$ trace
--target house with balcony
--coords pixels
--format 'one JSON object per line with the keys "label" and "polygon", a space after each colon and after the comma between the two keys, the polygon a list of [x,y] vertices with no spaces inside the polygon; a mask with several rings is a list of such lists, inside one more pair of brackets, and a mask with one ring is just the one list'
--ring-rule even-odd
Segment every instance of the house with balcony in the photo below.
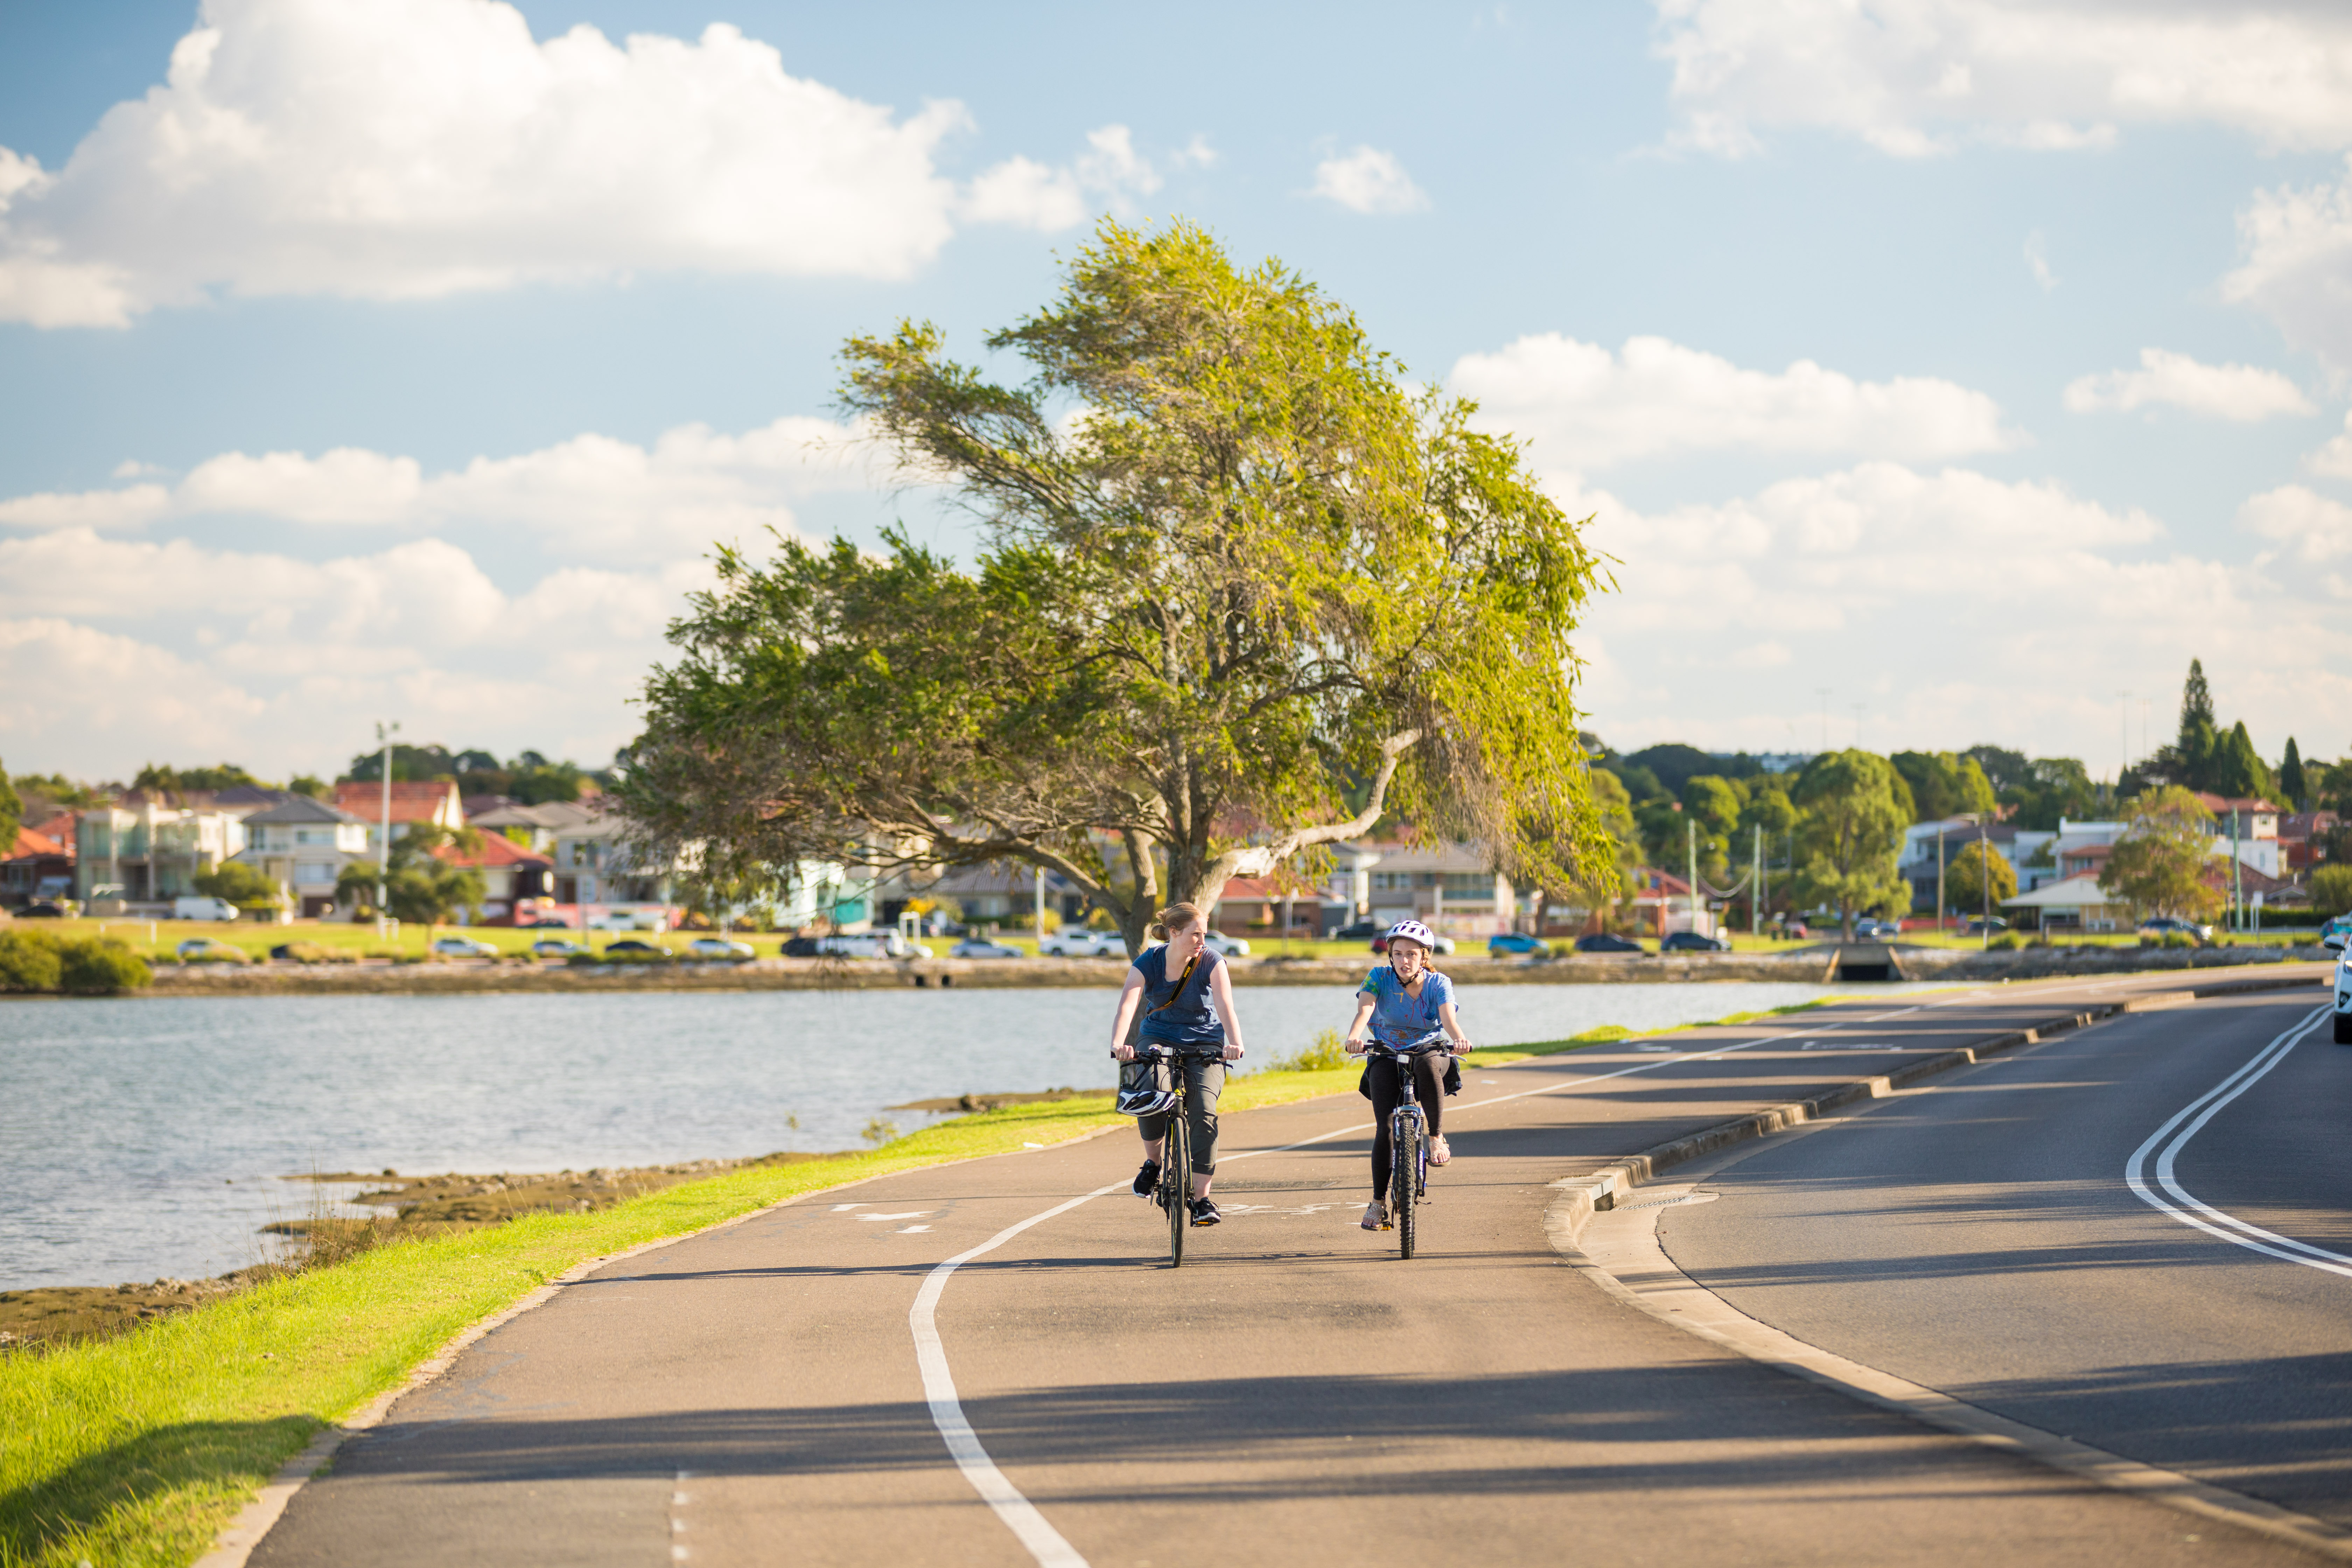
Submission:
{"label": "house with balcony", "polygon": [[673,903],[677,867],[673,862],[655,862],[631,837],[629,823],[616,811],[598,811],[576,826],[557,831],[551,858],[555,902],[578,908],[583,923],[615,906],[667,909]]}
{"label": "house with balcony", "polygon": [[559,835],[592,825],[600,814],[592,802],[546,802],[532,805],[502,797],[477,797],[464,806],[466,824],[487,833],[494,833],[533,853],[552,858]]}
{"label": "house with balcony", "polygon": [[375,863],[368,825],[350,813],[324,802],[299,795],[288,795],[278,804],[256,810],[242,820],[247,842],[233,858],[252,867],[278,887],[287,909],[307,919],[331,916],[336,909],[335,885],[345,866],[354,861]]}
{"label": "house with balcony", "polygon": [[112,905],[159,907],[196,891],[194,879],[243,851],[247,841],[243,818],[225,812],[173,807],[149,797],[134,806],[117,805],[83,811],[77,819],[74,873],[77,895],[89,906],[104,898],[108,907],[90,909],[92,913],[122,912]]}
{"label": "house with balcony", "polygon": [[[5,858],[0,858],[0,905],[16,910],[37,901],[72,895],[74,851],[70,837],[60,838],[40,829],[20,826]],[[73,829],[70,816],[51,821],[62,820],[64,832],[69,835]]]}
{"label": "house with balcony", "polygon": [[446,843],[435,850],[435,857],[447,864],[474,870],[483,879],[484,893],[479,910],[487,923],[507,923],[512,921],[518,902],[552,897],[555,882],[553,859],[499,835],[479,829],[479,847],[470,849]]}

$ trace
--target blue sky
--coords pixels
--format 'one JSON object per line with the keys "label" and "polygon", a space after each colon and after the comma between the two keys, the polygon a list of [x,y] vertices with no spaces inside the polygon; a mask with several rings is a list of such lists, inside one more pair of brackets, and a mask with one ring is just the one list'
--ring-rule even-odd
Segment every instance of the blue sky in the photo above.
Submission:
{"label": "blue sky", "polygon": [[2191,655],[2265,751],[2352,752],[2352,438],[2345,425],[2352,342],[2352,20],[2331,6],[1978,0],[1677,0],[1541,11],[1519,7],[1025,7],[1013,27],[968,7],[487,4],[480,0],[0,8],[0,755],[13,768],[122,777],[143,761],[234,758],[272,773],[340,766],[384,717],[421,740],[602,758],[631,732],[630,697],[711,543],[776,526],[868,539],[896,511],[951,549],[961,525],[823,450],[840,338],[928,316],[963,345],[1042,302],[1091,216],[1187,216],[1314,276],[1421,374],[1477,396],[1622,565],[1584,634],[1592,726],[1612,741],[1785,749],[1858,738],[1876,749],[1994,742],[2084,759],[2101,775],[2166,731]]}

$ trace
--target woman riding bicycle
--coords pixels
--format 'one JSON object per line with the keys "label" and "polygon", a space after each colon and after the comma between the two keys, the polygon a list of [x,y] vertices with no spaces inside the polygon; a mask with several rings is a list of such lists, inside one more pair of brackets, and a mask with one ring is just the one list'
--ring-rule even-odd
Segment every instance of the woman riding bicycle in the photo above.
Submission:
{"label": "woman riding bicycle", "polygon": [[[1143,1010],[1139,1036],[1144,1044],[1173,1046],[1181,1054],[1193,1167],[1189,1206],[1192,1225],[1217,1225],[1222,1217],[1209,1195],[1215,1165],[1216,1103],[1225,1079],[1225,1063],[1239,1060],[1244,1053],[1227,968],[1219,954],[1206,949],[1207,926],[1200,911],[1191,903],[1177,903],[1156,914],[1152,928],[1166,936],[1162,945],[1146,949],[1130,966],[1115,1015],[1111,1055],[1123,1063],[1136,1058],[1130,1037],[1139,1005]],[[1150,1198],[1158,1186],[1168,1112],[1138,1118],[1147,1156],[1132,1187],[1137,1195]]]}
{"label": "woman riding bicycle", "polygon": [[[1451,1054],[1460,1056],[1472,1048],[1459,1024],[1451,981],[1427,966],[1435,938],[1428,927],[1410,918],[1392,926],[1385,935],[1387,964],[1371,970],[1357,995],[1358,1008],[1344,1045],[1349,1055],[1366,1051],[1366,1026],[1382,1047],[1397,1050],[1410,1049],[1444,1033]],[[1391,1165],[1390,1121],[1401,1097],[1395,1073],[1384,1067],[1370,1074],[1376,1132],[1371,1156],[1373,1197],[1360,1223],[1366,1230],[1381,1230],[1388,1225],[1387,1201]],[[1416,1100],[1426,1117],[1431,1137],[1430,1164],[1444,1165],[1450,1162],[1450,1151],[1440,1132],[1443,1094],[1437,1053],[1423,1049],[1411,1058]],[[1399,1202],[1411,1203],[1412,1194],[1402,1194]]]}

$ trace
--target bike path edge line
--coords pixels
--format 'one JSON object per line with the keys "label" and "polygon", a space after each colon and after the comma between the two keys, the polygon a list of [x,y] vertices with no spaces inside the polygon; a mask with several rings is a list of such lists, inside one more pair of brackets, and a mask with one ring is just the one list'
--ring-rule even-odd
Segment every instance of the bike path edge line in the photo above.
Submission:
{"label": "bike path edge line", "polygon": [[[614,1263],[741,1224],[810,1198],[835,1194],[851,1187],[907,1173],[904,1170],[857,1178],[798,1194],[719,1221],[585,1260],[566,1268],[514,1302],[458,1331],[399,1383],[339,1423],[328,1423],[301,1451],[288,1461],[216,1535],[213,1545],[191,1568],[246,1568],[251,1554],[282,1516],[299,1489],[320,1472],[346,1440],[381,1423],[399,1400],[439,1379],[467,1347],[520,1315],[554,1298],[561,1290]],[[930,1169],[1038,1152],[1026,1149],[961,1157],[912,1169]],[[1047,1147],[1061,1148],[1124,1130],[1117,1124],[1068,1138]]]}
{"label": "bike path edge line", "polygon": [[[1596,1211],[1570,1183],[1558,1184],[1567,1190],[1545,1210],[1546,1237],[1563,1260],[1612,1297],[1672,1327],[1773,1368],[1990,1447],[2032,1460],[2112,1490],[2205,1519],[2239,1526],[2338,1560],[2352,1562],[2352,1532],[2325,1521],[2038,1428],[1811,1344],[1748,1315],[1683,1272],[1656,1239],[1655,1219],[1630,1239],[1641,1277],[1659,1283],[1637,1290],[1583,1249],[1580,1239]],[[1769,1129],[1725,1138],[1701,1151],[1674,1153],[1697,1138],[1658,1146],[1621,1167],[1662,1152],[1675,1165],[1814,1119],[1801,1114]],[[1964,1064],[1974,1051],[1961,1049],[1900,1073],[1864,1081],[1877,1099],[1901,1083]],[[2137,999],[2154,1005],[2108,1005],[2088,1022],[2181,1005],[2184,993],[2168,991]],[[1990,1051],[2032,1042],[2053,1030],[2047,1024],[1974,1048]],[[1775,1111],[1797,1110],[1832,1100],[1843,1105],[1865,1095],[1842,1090]],[[1708,1131],[1723,1132],[1763,1119],[1752,1116]],[[2221,992],[2284,989],[2291,981]],[[1668,1297],[1682,1299],[1686,1307],[1667,1306]]]}

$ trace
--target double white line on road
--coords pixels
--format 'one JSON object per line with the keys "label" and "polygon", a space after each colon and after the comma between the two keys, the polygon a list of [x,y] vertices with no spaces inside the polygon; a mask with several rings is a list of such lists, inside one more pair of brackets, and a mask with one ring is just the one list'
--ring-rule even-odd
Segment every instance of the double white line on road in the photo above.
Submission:
{"label": "double white line on road", "polygon": [[[2145,1202],[2179,1222],[2258,1253],[2352,1279],[2352,1258],[2282,1236],[2211,1207],[2184,1189],[2174,1177],[2178,1155],[2217,1113],[2258,1081],[2331,1015],[2331,1006],[2323,1006],[2273,1039],[2247,1063],[2172,1116],[2133,1152],[2125,1171],[2127,1185]],[[2155,1180],[2173,1202],[2153,1191],[2144,1177],[2150,1154],[2156,1152]]]}

